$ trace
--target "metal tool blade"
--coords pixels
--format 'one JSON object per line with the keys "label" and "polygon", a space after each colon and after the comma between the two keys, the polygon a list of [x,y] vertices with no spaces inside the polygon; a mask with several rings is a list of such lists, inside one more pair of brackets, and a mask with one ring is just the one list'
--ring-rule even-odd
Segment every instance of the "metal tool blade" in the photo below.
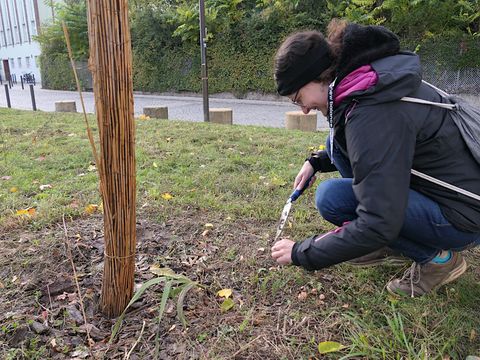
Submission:
{"label": "metal tool blade", "polygon": [[277,241],[280,236],[282,232],[289,214],[292,204],[291,199],[288,199],[287,203],[286,204],[283,209],[280,219],[277,229],[276,235],[274,241],[275,242]]}

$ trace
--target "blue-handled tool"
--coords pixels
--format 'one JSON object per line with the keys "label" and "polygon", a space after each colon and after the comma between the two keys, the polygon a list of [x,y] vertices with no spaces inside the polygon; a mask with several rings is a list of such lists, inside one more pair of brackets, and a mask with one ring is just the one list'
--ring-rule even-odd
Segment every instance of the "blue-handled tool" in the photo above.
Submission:
{"label": "blue-handled tool", "polygon": [[291,194],[286,203],[286,204],[283,209],[277,229],[276,235],[274,241],[275,242],[277,241],[280,236],[282,232],[290,211],[291,209],[292,203],[297,200],[300,196],[308,187],[312,178],[314,177],[315,173],[309,177],[309,178],[301,189],[297,189]]}

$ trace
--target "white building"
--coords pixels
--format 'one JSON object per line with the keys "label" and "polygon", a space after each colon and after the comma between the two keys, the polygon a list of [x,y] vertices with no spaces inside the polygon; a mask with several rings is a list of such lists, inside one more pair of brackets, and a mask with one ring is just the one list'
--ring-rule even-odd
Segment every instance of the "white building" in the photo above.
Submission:
{"label": "white building", "polygon": [[33,74],[37,83],[41,83],[41,77],[38,59],[40,52],[40,44],[33,39],[34,36],[39,34],[41,24],[54,17],[53,0],[48,1],[49,5],[46,5],[44,0],[0,0],[0,74],[3,82],[10,76],[15,77],[20,84],[20,76],[26,74]]}

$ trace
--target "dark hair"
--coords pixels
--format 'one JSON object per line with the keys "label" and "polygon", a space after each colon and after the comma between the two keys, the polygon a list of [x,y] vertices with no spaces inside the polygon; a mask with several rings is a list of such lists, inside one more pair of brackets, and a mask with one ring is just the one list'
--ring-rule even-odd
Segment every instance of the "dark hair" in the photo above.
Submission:
{"label": "dark hair", "polygon": [[324,47],[328,48],[328,53],[332,60],[329,67],[323,71],[311,81],[326,82],[330,82],[335,78],[336,60],[341,52],[343,33],[348,23],[343,20],[333,19],[329,24],[327,30],[328,37],[326,40],[322,33],[318,31],[304,31],[291,34],[285,39],[277,51],[274,61],[274,74],[277,84],[287,72],[291,68],[297,66],[302,63],[303,58],[311,53],[313,48]]}

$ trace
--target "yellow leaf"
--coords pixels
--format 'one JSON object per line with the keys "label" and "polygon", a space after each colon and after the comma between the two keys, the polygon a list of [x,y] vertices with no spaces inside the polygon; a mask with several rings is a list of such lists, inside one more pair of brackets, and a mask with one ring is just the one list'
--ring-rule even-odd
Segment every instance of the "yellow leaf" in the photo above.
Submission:
{"label": "yellow leaf", "polygon": [[90,204],[85,207],[85,212],[90,215],[97,211],[98,209],[98,205],[94,204]]}
{"label": "yellow leaf", "polygon": [[153,162],[153,166],[154,168],[158,168],[158,166],[156,162]]}
{"label": "yellow leaf", "polygon": [[224,300],[220,306],[221,311],[224,312],[225,312],[231,309],[234,305],[234,301],[232,299],[228,298]]}
{"label": "yellow leaf", "polygon": [[29,209],[25,209],[17,210],[16,213],[17,216],[23,216],[21,215],[31,216],[35,215],[36,211],[35,208],[27,208]]}
{"label": "yellow leaf", "polygon": [[88,169],[87,169],[89,172],[96,171],[96,166],[94,165],[89,165]]}
{"label": "yellow leaf", "polygon": [[320,354],[324,354],[329,353],[336,352],[345,348],[345,346],[337,342],[330,341],[327,341],[319,343],[318,348],[318,352],[319,350]]}
{"label": "yellow leaf", "polygon": [[163,199],[168,201],[169,200],[173,198],[173,196],[169,193],[163,193],[161,196]]}
{"label": "yellow leaf", "polygon": [[220,289],[217,293],[217,296],[226,298],[227,300],[232,294],[232,289],[226,288],[221,290]]}
{"label": "yellow leaf", "polygon": [[14,193],[18,191],[18,188],[16,187],[11,187],[10,190],[11,193]]}
{"label": "yellow leaf", "polygon": [[321,151],[325,150],[326,148],[326,146],[324,145],[320,145],[318,149]]}
{"label": "yellow leaf", "polygon": [[139,117],[140,120],[148,120],[149,118],[149,116],[144,115],[146,114],[141,114]]}
{"label": "yellow leaf", "polygon": [[210,223],[206,223],[204,226],[205,228],[210,229],[214,228],[214,225]]}

